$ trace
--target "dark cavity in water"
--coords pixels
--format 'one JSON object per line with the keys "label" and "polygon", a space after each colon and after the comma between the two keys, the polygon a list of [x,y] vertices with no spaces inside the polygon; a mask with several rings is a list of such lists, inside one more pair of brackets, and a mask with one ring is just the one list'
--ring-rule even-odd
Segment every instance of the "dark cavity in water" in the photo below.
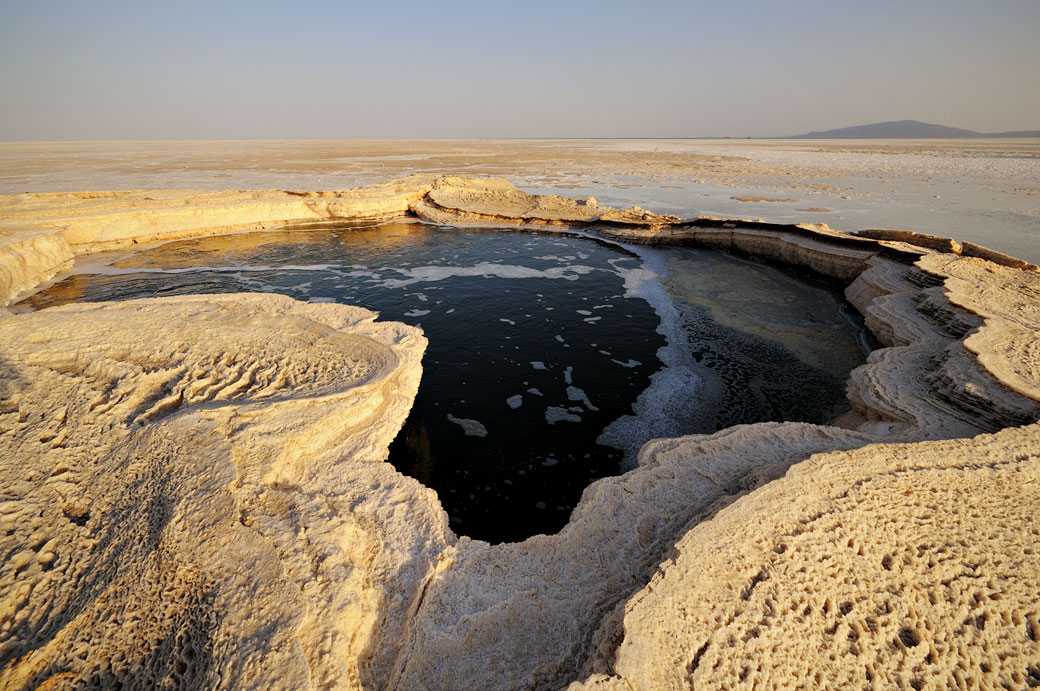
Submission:
{"label": "dark cavity in water", "polygon": [[76,274],[27,300],[35,309],[77,301],[101,301],[193,293],[274,292],[300,299],[358,305],[380,312],[381,318],[421,326],[429,340],[422,380],[413,409],[390,450],[390,463],[437,491],[457,533],[494,542],[521,540],[533,534],[555,532],[565,525],[584,488],[598,478],[617,474],[639,446],[651,436],[711,432],[734,424],[770,420],[828,421],[849,408],[843,394],[848,371],[864,361],[863,328],[835,291],[793,279],[777,270],[715,253],[684,249],[634,251],[584,237],[541,233],[442,229],[409,222],[301,233],[262,233],[176,242],[140,251],[97,274]]}

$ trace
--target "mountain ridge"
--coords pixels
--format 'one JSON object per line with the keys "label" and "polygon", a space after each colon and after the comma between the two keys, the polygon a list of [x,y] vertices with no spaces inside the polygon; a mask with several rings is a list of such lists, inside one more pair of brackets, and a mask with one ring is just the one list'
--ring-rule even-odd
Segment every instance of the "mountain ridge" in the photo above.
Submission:
{"label": "mountain ridge", "polygon": [[784,137],[790,139],[825,139],[860,138],[864,139],[933,138],[999,138],[1040,137],[1040,130],[987,133],[912,120],[882,122],[821,131],[816,131]]}

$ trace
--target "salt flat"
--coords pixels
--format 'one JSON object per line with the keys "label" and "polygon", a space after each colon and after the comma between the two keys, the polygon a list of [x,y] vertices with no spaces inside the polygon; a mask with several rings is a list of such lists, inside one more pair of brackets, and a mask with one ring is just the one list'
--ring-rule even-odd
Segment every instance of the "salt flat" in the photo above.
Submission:
{"label": "salt flat", "polygon": [[[603,203],[623,207],[634,204],[686,217],[707,214],[761,218],[769,221],[826,223],[839,229],[902,228],[975,242],[1036,263],[1040,256],[1040,139],[918,140],[509,140],[410,140],[98,142],[0,143],[0,193],[169,188],[192,189],[342,189],[414,173],[505,176],[527,191],[595,195]],[[732,197],[792,198],[795,202],[746,202]]]}

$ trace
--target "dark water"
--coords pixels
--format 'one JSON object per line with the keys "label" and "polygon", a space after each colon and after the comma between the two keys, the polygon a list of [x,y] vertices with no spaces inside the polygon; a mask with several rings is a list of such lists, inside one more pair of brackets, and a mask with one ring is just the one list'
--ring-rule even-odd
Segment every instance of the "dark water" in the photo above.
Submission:
{"label": "dark water", "polygon": [[429,340],[422,381],[413,410],[391,451],[390,462],[438,492],[457,533],[498,543],[559,530],[591,480],[616,473],[648,437],[711,431],[736,423],[769,420],[825,421],[846,410],[843,385],[849,370],[864,360],[855,322],[835,292],[791,279],[775,270],[711,253],[683,249],[631,251],[584,237],[532,233],[443,229],[406,222],[303,233],[265,233],[177,242],[141,252],[105,267],[80,266],[82,271],[26,301],[36,309],[73,301],[102,301],[177,294],[251,291],[283,293],[298,299],[360,305],[380,312],[382,318],[421,326]]}

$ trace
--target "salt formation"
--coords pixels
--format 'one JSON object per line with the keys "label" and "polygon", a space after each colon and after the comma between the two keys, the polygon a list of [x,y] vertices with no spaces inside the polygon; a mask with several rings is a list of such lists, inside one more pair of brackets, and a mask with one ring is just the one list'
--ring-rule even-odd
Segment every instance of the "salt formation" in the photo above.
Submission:
{"label": "salt formation", "polygon": [[414,327],[373,321],[374,314],[359,308],[301,303],[279,296],[242,294],[76,305],[0,319],[0,360],[3,364],[0,445],[3,488],[0,583],[0,687],[20,688],[55,682],[63,685],[214,686],[291,688],[359,684],[366,635],[383,617],[402,622],[427,575],[431,560],[418,558],[447,540],[447,521],[434,494],[382,462],[417,390],[425,340]]}
{"label": "salt formation", "polygon": [[0,681],[11,688],[58,684],[355,688],[663,688],[760,686],[1028,686],[1040,683],[1040,423],[1040,274],[1027,264],[928,236],[859,237],[827,228],[705,218],[685,222],[636,209],[618,212],[594,203],[524,195],[506,182],[427,178],[339,193],[118,193],[91,195],[21,195],[0,200],[3,295],[21,295],[76,255],[114,245],[242,229],[411,212],[437,223],[582,226],[633,242],[682,242],[742,252],[836,278],[883,345],[849,379],[850,413],[835,426],[766,423],[647,443],[634,470],[590,485],[561,533],[497,546],[452,535],[435,495],[381,461],[415,394],[424,340],[415,328],[375,322],[366,310],[256,295],[164,298],[0,316],[0,463],[5,501],[0,506]]}
{"label": "salt formation", "polygon": [[526,225],[567,227],[575,224],[600,223],[651,228],[661,228],[680,222],[678,217],[654,214],[637,207],[624,210],[598,206],[596,200],[590,197],[583,201],[555,195],[530,195],[518,190],[509,181],[497,179],[472,179],[456,177],[446,177],[434,184],[428,193],[410,205],[410,209],[421,218],[432,222],[450,224],[519,226]]}
{"label": "salt formation", "polygon": [[1040,553],[1036,512],[1040,499],[1040,453],[1035,425],[1029,434],[1015,429],[968,439],[893,445],[817,456],[687,532],[645,588],[629,600],[615,624],[599,632],[600,655],[592,665],[605,671],[570,689],[763,688],[821,687],[848,688],[1025,688],[1040,685]]}
{"label": "salt formation", "polygon": [[389,218],[405,213],[411,203],[421,198],[432,187],[434,176],[413,176],[353,190],[326,192],[259,191],[193,192],[162,190],[10,195],[0,196],[0,301],[9,302],[22,290],[49,278],[77,255],[148,242],[281,227],[289,223],[301,228],[325,221],[347,222],[359,219]]}

